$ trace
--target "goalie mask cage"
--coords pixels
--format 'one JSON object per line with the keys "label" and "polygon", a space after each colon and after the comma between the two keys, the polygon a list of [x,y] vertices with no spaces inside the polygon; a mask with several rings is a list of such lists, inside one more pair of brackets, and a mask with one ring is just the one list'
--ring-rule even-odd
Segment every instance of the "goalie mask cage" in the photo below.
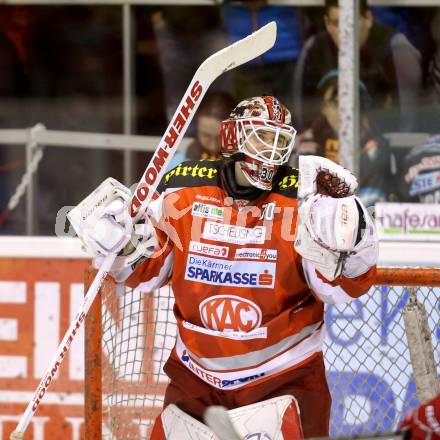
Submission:
{"label": "goalie mask cage", "polygon": [[[402,310],[409,297],[407,286],[414,286],[419,302],[425,306],[436,362],[439,366],[440,312],[440,269],[416,268],[379,268],[375,285],[368,294],[348,304],[326,306],[325,320],[328,334],[324,351],[329,385],[332,397],[331,436],[379,433],[396,429],[404,413],[418,404],[402,314]],[[117,285],[107,278],[86,319],[85,354],[85,440],[148,439],[154,419],[160,412],[168,379],[162,369],[173,347],[177,329],[173,315],[174,299],[169,285],[155,292],[147,293]],[[94,271],[88,271],[86,275],[86,287],[93,281]]]}

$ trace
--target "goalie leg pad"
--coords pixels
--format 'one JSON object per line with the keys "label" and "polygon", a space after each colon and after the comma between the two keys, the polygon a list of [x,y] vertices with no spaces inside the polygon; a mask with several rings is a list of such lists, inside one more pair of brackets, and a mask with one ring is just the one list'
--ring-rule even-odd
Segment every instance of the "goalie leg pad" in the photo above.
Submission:
{"label": "goalie leg pad", "polygon": [[[263,440],[290,440],[303,439],[299,408],[297,401],[292,395],[285,395],[227,411],[230,419],[241,438],[259,438]],[[174,404],[169,404],[156,420],[150,439],[155,440],[216,440],[217,438],[212,430],[205,425],[183,411]]]}
{"label": "goalie leg pad", "polygon": [[228,411],[231,420],[235,428],[243,439],[259,438],[266,440],[285,440],[304,439],[303,435],[301,423],[299,407],[295,398],[290,395],[277,397],[253,404],[241,407]]}
{"label": "goalie leg pad", "polygon": [[207,426],[183,411],[174,404],[169,404],[156,420],[150,439],[151,440],[217,440],[215,435]]}

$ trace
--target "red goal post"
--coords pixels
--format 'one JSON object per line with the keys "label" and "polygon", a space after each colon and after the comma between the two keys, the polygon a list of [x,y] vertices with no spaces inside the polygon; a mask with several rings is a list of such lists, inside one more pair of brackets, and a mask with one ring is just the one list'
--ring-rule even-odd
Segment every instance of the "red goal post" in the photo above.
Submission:
{"label": "red goal post", "polygon": [[[347,305],[329,306],[326,312],[326,324],[329,335],[325,350],[325,356],[329,383],[333,399],[331,430],[333,435],[361,434],[388,431],[396,428],[402,414],[407,407],[415,404],[413,374],[407,346],[401,310],[408,298],[406,287],[415,286],[418,299],[426,308],[435,351],[439,354],[440,326],[440,269],[412,267],[379,267],[377,273],[376,282],[369,294]],[[169,286],[148,294],[116,284],[107,278],[87,317],[85,327],[85,440],[147,439],[154,419],[160,411],[167,380],[162,368],[173,346],[176,330],[172,309],[174,302]],[[93,280],[95,271],[89,270],[86,274],[85,289]]]}

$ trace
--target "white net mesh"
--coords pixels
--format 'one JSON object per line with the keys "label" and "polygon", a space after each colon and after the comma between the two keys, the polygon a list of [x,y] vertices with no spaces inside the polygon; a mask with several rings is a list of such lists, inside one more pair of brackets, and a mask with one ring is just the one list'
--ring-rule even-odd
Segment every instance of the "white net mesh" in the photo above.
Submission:
{"label": "white net mesh", "polygon": [[[394,430],[407,410],[418,405],[416,397],[413,374],[405,332],[402,310],[408,300],[408,293],[404,288],[380,286],[373,289],[369,295],[346,305],[328,306],[326,310],[326,321],[328,333],[325,355],[328,379],[333,401],[332,407],[331,428],[332,435],[348,435],[374,433]],[[439,365],[439,340],[440,336],[439,321],[439,288],[422,287],[417,290],[418,299],[426,308],[437,365]]]}
{"label": "white net mesh", "polygon": [[152,293],[142,293],[137,289],[126,288],[124,292],[117,293],[117,289],[105,289],[102,293],[102,340],[103,354],[102,377],[103,409],[103,439],[147,439],[151,423],[160,411],[167,379],[163,372],[163,366],[168,357],[173,346],[176,334],[176,326],[172,311],[174,300],[170,287],[166,287]]}
{"label": "white net mesh", "polygon": [[[415,394],[415,387],[401,311],[408,299],[408,292],[402,287],[377,286],[369,294],[347,305],[326,306],[326,324],[328,333],[325,355],[327,373],[332,399],[331,436],[377,433],[390,431],[396,428],[404,412],[418,404]],[[167,381],[162,369],[174,344],[176,326],[172,310],[174,301],[170,287],[165,287],[153,293],[142,293],[137,289],[127,289],[118,296],[115,288],[107,289],[103,292],[102,316],[103,346],[103,439],[147,439],[154,419],[160,410]],[[440,288],[421,287],[417,291],[418,300],[423,303],[427,311],[437,365],[439,365],[440,313]]]}

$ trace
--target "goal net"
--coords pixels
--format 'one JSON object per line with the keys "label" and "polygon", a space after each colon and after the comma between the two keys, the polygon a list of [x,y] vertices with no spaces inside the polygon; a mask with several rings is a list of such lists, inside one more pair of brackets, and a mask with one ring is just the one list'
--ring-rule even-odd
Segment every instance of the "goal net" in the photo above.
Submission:
{"label": "goal net", "polygon": [[[381,433],[396,429],[405,412],[418,404],[413,373],[402,314],[402,310],[409,298],[407,286],[414,286],[418,300],[426,309],[436,365],[440,363],[439,354],[440,324],[440,269],[403,268],[393,269],[379,268],[376,284],[368,294],[346,305],[327,305],[325,319],[328,334],[324,353],[330,390],[332,397],[331,436]],[[86,386],[85,390],[86,412],[86,440],[99,439],[148,439],[152,423],[161,410],[167,379],[162,369],[173,347],[177,329],[173,315],[174,298],[169,285],[153,293],[118,286],[107,279],[87,318],[86,327]]]}

